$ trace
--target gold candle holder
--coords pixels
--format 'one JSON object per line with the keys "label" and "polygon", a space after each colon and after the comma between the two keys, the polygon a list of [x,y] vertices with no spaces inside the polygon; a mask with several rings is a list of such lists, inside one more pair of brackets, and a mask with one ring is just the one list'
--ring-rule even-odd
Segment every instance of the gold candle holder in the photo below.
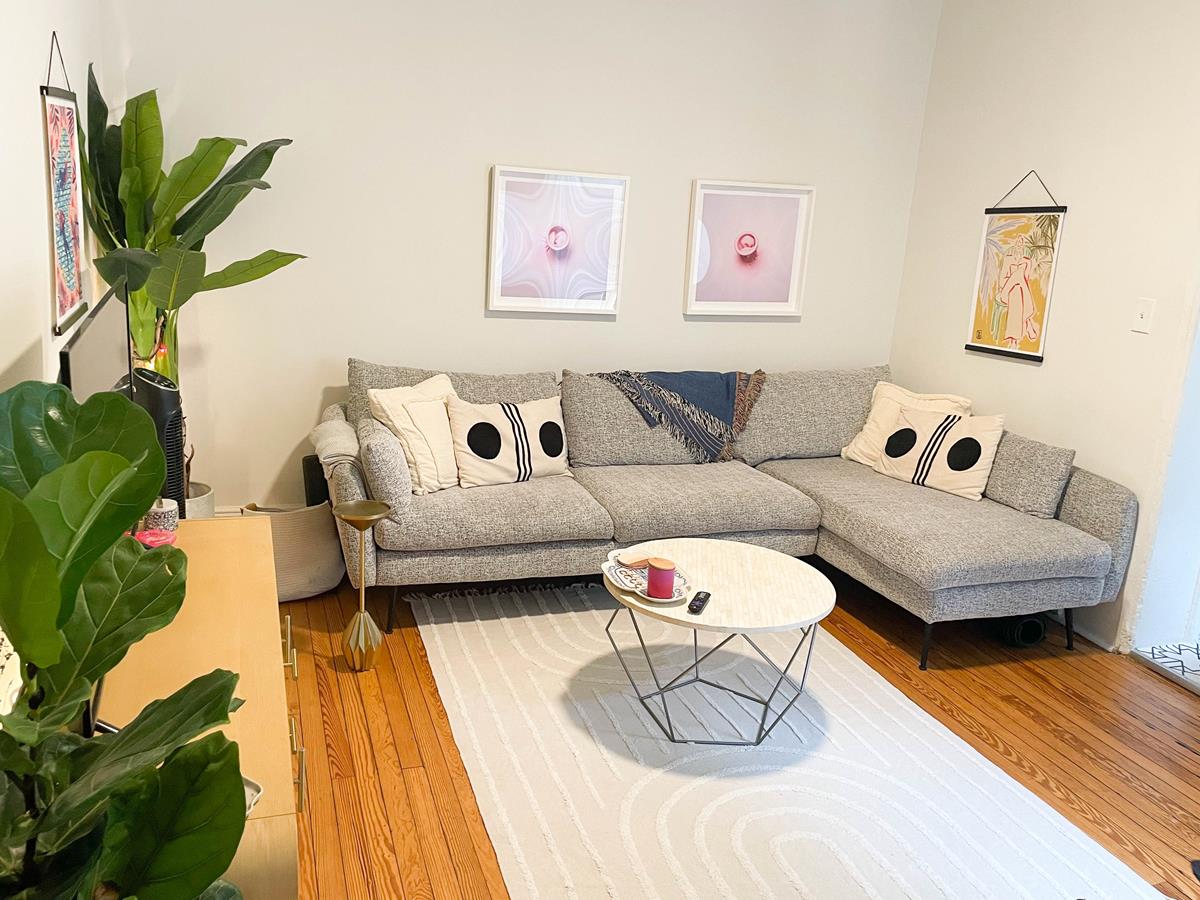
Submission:
{"label": "gold candle holder", "polygon": [[359,531],[360,539],[359,611],[355,613],[342,635],[343,651],[348,667],[354,671],[365,671],[374,667],[382,639],[382,634],[365,606],[365,533],[375,524],[391,513],[391,507],[384,502],[371,500],[356,500],[336,504],[332,510],[335,517]]}

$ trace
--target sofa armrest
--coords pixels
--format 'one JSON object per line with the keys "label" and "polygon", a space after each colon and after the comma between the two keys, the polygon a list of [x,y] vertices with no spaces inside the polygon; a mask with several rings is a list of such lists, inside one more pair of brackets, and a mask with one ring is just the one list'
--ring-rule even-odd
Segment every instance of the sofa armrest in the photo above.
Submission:
{"label": "sofa armrest", "polygon": [[396,435],[384,425],[376,420],[368,418],[359,422],[357,428],[359,454],[368,491],[373,498],[388,503],[396,512],[412,501],[412,484],[404,449]]}
{"label": "sofa armrest", "polygon": [[1131,557],[1138,514],[1138,501],[1132,491],[1117,483],[1078,467],[1073,467],[1058,514],[1060,520],[1102,540],[1111,548],[1111,567],[1105,579],[1101,600],[1105,602],[1115,599],[1121,588]]}
{"label": "sofa armrest", "polygon": [[338,403],[329,406],[324,409],[321,416],[321,422],[334,421],[348,421],[346,413],[346,404],[342,403]]}
{"label": "sofa armrest", "polygon": [[[356,465],[348,461],[334,464],[327,479],[332,504],[357,500],[369,499],[362,473]],[[360,557],[360,538],[358,530],[338,520],[337,527],[349,578],[355,588],[359,587]],[[366,534],[364,560],[365,583],[369,586],[376,584],[376,546],[373,531]]]}

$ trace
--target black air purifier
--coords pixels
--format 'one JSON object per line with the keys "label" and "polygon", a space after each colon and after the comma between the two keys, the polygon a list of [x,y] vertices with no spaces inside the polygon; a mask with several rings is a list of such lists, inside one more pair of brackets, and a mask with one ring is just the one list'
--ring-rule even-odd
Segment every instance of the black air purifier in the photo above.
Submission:
{"label": "black air purifier", "polygon": [[178,505],[180,518],[185,518],[186,488],[184,449],[185,441],[185,429],[179,391],[174,382],[159,373],[143,368],[134,368],[132,378],[132,400],[147,411],[155,422],[158,439],[166,458],[166,479],[160,496],[175,500]]}

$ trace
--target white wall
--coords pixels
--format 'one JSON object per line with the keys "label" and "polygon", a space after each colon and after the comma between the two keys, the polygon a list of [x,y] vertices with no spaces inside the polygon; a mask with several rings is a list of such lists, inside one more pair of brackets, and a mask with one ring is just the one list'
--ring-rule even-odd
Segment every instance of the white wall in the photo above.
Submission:
{"label": "white wall", "polygon": [[[620,0],[596,4],[497,4],[481,2],[324,4],[217,0],[203,5],[128,0],[113,5],[123,37],[112,49],[128,93],[158,87],[172,160],[206,134],[295,138],[267,176],[275,190],[249,200],[204,249],[220,260],[277,247],[311,256],[257,284],[198,297],[183,313],[182,386],[197,454],[195,476],[215,483],[219,504],[301,499],[298,459],[320,411],[344,384],[347,356],[423,366],[498,371],[541,369],[808,367],[878,364],[888,357],[939,0],[781,0],[737,7],[711,0],[683,4]],[[631,175],[621,313],[616,321],[486,317],[484,307],[488,172],[495,162]],[[800,322],[683,320],[683,277],[691,179],[696,177],[812,183],[818,191],[804,314]]]}
{"label": "white wall", "polygon": [[[58,341],[51,336],[53,286],[50,254],[46,167],[39,88],[45,81],[51,31],[57,30],[73,88],[82,98],[86,93],[86,65],[102,45],[103,17],[88,0],[52,0],[48,2],[14,4],[4,12],[4,51],[0,55],[0,121],[6,123],[0,145],[0,181],[3,210],[0,214],[0,386],[5,387],[25,379],[56,379]],[[51,76],[54,86],[64,86],[57,59]]]}
{"label": "white wall", "polygon": [[[1107,643],[1128,647],[1129,630],[1144,579],[1196,313],[1200,122],[1193,113],[1200,98],[1200,69],[1181,63],[1194,55],[1194,36],[1200,32],[1200,4],[1151,0],[1135,8],[1115,0],[1073,0],[1069,2],[954,0],[942,15],[933,68],[892,355],[894,375],[915,389],[947,390],[972,396],[980,413],[1005,413],[1012,430],[1077,450],[1077,463],[1132,487],[1143,502],[1137,546],[1123,601],[1079,615],[1079,627]],[[1036,167],[1060,201],[1068,206],[1046,339],[1046,361],[1038,366],[963,351],[983,211],[1031,167]],[[1157,320],[1150,336],[1129,332],[1136,297],[1157,298]]]}

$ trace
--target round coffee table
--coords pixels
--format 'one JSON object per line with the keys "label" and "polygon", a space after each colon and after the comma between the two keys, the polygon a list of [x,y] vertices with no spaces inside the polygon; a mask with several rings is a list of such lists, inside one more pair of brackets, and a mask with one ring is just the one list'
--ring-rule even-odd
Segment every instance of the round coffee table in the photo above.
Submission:
{"label": "round coffee table", "polygon": [[[640,702],[666,736],[673,743],[755,747],[767,737],[803,692],[818,623],[833,610],[837,593],[827,577],[803,561],[757,545],[718,539],[680,538],[644,542],[628,548],[639,555],[662,557],[673,561],[689,580],[689,595],[680,601],[650,602],[604,578],[606,588],[620,604],[604,629]],[[696,683],[721,690],[761,705],[762,711],[754,736],[736,740],[683,738],[671,722],[668,695],[675,691]],[[764,699],[703,677],[700,664],[737,637],[741,637],[777,676],[772,690]],[[693,662],[673,677],[661,676],[652,661],[638,622],[638,616],[646,616],[693,630]],[[611,630],[622,609],[627,611],[657,689],[642,693]],[[800,639],[782,667],[762,650],[752,636],[761,633],[799,631]],[[691,615],[686,607],[697,591],[708,591],[712,597],[700,615]],[[699,649],[699,631],[727,635],[702,654]],[[797,683],[790,670],[803,649],[803,666]],[[783,689],[794,692],[789,699],[781,695],[782,707],[776,713],[773,704]],[[651,701],[661,702],[661,717]]]}

